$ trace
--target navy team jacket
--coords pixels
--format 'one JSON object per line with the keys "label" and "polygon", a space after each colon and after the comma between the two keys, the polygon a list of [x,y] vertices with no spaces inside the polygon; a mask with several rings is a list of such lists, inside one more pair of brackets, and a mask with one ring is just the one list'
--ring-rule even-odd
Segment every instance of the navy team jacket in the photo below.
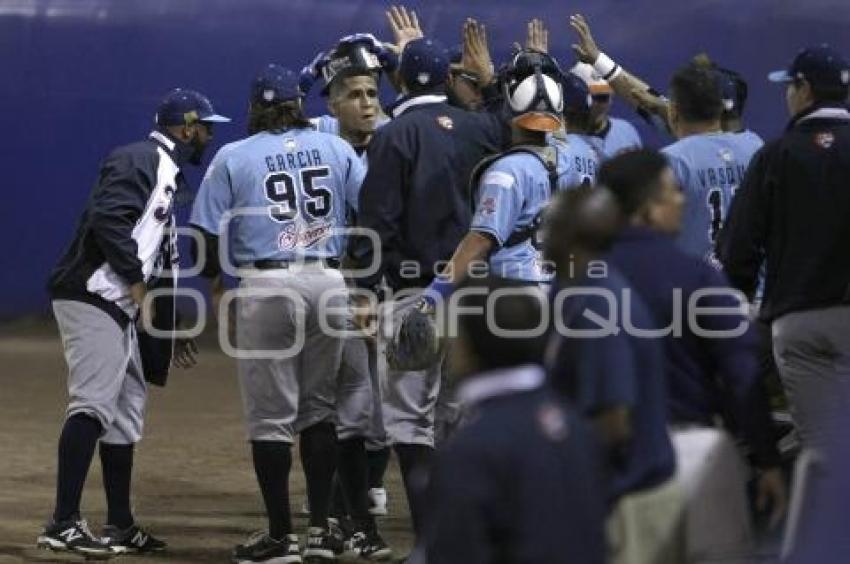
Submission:
{"label": "navy team jacket", "polygon": [[[381,243],[379,272],[356,281],[360,287],[374,287],[384,274],[393,289],[425,286],[433,279],[435,263],[449,259],[469,228],[472,216],[469,182],[473,169],[484,157],[499,151],[506,145],[505,126],[498,116],[485,112],[471,112],[448,105],[445,95],[427,94],[400,100],[392,111],[393,119],[375,132],[367,150],[369,168],[359,195],[358,225],[376,232]],[[376,253],[368,237],[352,238],[349,252],[359,267],[370,265]]]}
{"label": "navy team jacket", "polygon": [[[461,386],[458,394],[469,407],[469,422],[438,451],[429,486],[429,504],[425,530],[428,564],[602,564],[605,560],[604,518],[606,512],[603,468],[599,446],[591,429],[553,392],[542,382],[545,377],[542,368],[530,365],[481,375]],[[471,402],[470,385],[480,388]]]}
{"label": "navy team jacket", "polygon": [[[716,415],[722,415],[726,423],[743,436],[751,450],[754,462],[760,466],[770,466],[778,463],[779,459],[765,389],[759,377],[758,341],[753,328],[749,327],[742,336],[731,338],[709,338],[698,336],[688,324],[688,304],[693,293],[704,288],[731,288],[726,277],[700,258],[691,256],[680,250],[669,235],[640,227],[628,227],[623,232],[607,257],[629,281],[631,287],[640,295],[661,328],[673,323],[674,293],[678,288],[682,294],[683,331],[681,337],[667,336],[666,341],[667,380],[669,388],[670,416],[673,422],[711,425]],[[742,315],[697,315],[698,328],[711,331],[732,330],[747,320]],[[698,306],[706,308],[734,308],[738,303],[730,296],[713,295],[697,300]]]}
{"label": "navy team jacket", "polygon": [[[173,279],[160,279],[163,270],[176,266],[173,202],[175,193],[187,185],[179,167],[188,159],[191,148],[172,139],[165,133],[153,131],[146,140],[115,148],[101,164],[98,178],[79,221],[75,237],[49,276],[48,288],[52,298],[82,301],[102,309],[123,328],[136,317],[137,309],[128,290],[132,284],[143,281],[150,287],[173,283]],[[161,373],[170,363],[171,344],[142,338],[140,342],[146,374]],[[155,300],[157,327],[163,329],[173,327],[174,316],[173,299]]]}

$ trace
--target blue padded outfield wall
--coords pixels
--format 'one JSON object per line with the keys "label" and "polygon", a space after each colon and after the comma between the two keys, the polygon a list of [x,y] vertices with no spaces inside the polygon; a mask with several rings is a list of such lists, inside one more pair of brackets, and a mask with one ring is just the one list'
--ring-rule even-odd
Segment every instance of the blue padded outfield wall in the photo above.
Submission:
{"label": "blue padded outfield wall", "polygon": [[[274,61],[297,69],[345,33],[370,31],[390,40],[383,12],[390,3],[371,0],[0,0],[0,122],[3,207],[0,288],[0,319],[49,311],[44,285],[47,274],[71,235],[102,158],[111,147],[143,137],[151,126],[155,105],[163,93],[174,86],[192,87],[209,95],[222,113],[235,117],[235,124],[218,128],[215,147],[241,136],[245,130],[247,84],[263,64]],[[495,59],[505,58],[512,41],[524,39],[526,21],[535,16],[544,17],[550,29],[550,50],[565,64],[573,62],[569,47],[573,38],[566,24],[570,12],[586,13],[601,45],[615,58],[662,90],[671,71],[696,52],[705,51],[720,63],[743,73],[750,80],[749,124],[766,138],[780,133],[786,121],[783,89],[765,82],[766,72],[784,66],[802,45],[827,42],[850,55],[850,0],[581,0],[567,1],[473,0],[434,0],[407,3],[418,11],[425,32],[449,44],[458,44],[462,19],[472,15],[487,24]],[[312,113],[323,111],[323,101],[313,91],[308,104]],[[649,135],[649,144],[661,145],[666,139]],[[615,111],[632,119],[633,115],[620,104]],[[200,171],[189,171],[190,182],[197,183]]]}

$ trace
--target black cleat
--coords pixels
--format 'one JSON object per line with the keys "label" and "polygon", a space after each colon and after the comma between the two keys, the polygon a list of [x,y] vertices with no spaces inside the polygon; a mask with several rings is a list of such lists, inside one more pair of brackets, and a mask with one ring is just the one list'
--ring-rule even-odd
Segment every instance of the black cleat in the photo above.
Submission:
{"label": "black cleat", "polygon": [[345,548],[343,542],[332,534],[326,529],[315,527],[309,527],[307,541],[303,552],[303,556],[305,564],[321,564],[335,561],[337,555],[343,553]]}
{"label": "black cleat", "polygon": [[348,547],[349,551],[366,560],[373,561],[389,561],[392,557],[392,551],[376,530],[364,532],[358,532],[351,536],[348,542]]}
{"label": "black cleat", "polygon": [[78,554],[90,559],[107,559],[121,553],[111,547],[104,541],[95,537],[90,531],[85,520],[71,520],[63,522],[48,524],[42,534],[37,537],[37,547],[55,551],[64,551]]}
{"label": "black cleat", "polygon": [[137,525],[134,524],[126,529],[121,530],[114,526],[108,525],[104,527],[103,534],[103,541],[105,542],[118,553],[147,553],[160,552],[165,550],[167,546],[165,542],[154,537],[149,533]]}
{"label": "black cleat", "polygon": [[292,534],[288,535],[282,540],[276,540],[269,536],[267,532],[263,531],[253,535],[244,543],[236,546],[233,551],[231,561],[235,564],[251,564],[255,563],[276,564],[301,564],[302,560],[297,536]]}

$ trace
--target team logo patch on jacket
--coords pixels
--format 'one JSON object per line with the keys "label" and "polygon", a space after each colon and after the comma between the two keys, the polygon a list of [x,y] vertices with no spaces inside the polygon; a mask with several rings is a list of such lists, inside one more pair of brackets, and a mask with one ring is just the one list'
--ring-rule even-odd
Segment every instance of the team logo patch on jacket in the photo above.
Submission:
{"label": "team logo patch on jacket", "polygon": [[453,130],[453,120],[448,116],[438,116],[436,119],[437,123],[444,129],[449,130]]}
{"label": "team logo patch on jacket", "polygon": [[831,132],[820,132],[815,137],[815,143],[825,150],[831,148],[835,140],[835,135]]}
{"label": "team logo patch on jacket", "polygon": [[569,434],[569,426],[567,420],[566,415],[562,409],[556,405],[547,403],[539,408],[537,412],[537,420],[540,430],[544,436],[553,442],[560,442],[565,440]]}

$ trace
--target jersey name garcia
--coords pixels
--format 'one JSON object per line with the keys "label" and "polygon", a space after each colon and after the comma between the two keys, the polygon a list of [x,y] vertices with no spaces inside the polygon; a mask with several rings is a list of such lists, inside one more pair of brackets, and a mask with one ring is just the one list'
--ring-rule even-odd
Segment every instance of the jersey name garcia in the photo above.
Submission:
{"label": "jersey name garcia", "polygon": [[356,209],[359,191],[365,172],[362,162],[350,145],[337,136],[306,129],[295,129],[279,133],[263,132],[222,147],[213,159],[199,190],[190,221],[211,233],[226,237],[230,259],[236,266],[263,259],[293,260],[299,257],[324,258],[340,256],[344,246],[347,206]]}

